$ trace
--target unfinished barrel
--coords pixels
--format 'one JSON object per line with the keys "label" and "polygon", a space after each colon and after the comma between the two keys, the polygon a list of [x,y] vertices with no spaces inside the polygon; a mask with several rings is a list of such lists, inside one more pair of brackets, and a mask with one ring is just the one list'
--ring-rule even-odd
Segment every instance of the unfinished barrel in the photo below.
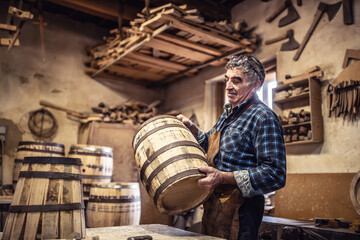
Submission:
{"label": "unfinished barrel", "polygon": [[68,156],[81,159],[83,165],[81,169],[84,196],[88,197],[89,196],[91,184],[94,182],[111,182],[112,175],[113,171],[113,153],[112,148],[103,146],[77,144],[71,146]]}
{"label": "unfinished barrel", "polygon": [[13,189],[15,190],[18,179],[18,178],[24,157],[41,156],[59,156],[57,157],[65,156],[65,148],[63,144],[56,143],[52,142],[38,141],[21,141],[18,145],[16,155],[16,157],[14,161],[13,174]]}
{"label": "unfinished barrel", "polygon": [[203,203],[210,195],[210,191],[202,189],[198,186],[198,180],[205,175],[197,170],[199,166],[209,166],[206,162],[204,150],[199,145],[194,137],[182,122],[173,116],[162,115],[150,119],[143,123],[135,134],[133,142],[133,146],[135,153],[135,157],[140,173],[140,177],[149,195],[153,200],[160,213],[168,214],[177,214],[185,212]]}
{"label": "unfinished barrel", "polygon": [[9,214],[6,221],[3,233],[3,239],[80,239],[85,237],[85,222],[83,198],[81,188],[81,176],[80,172],[81,164],[81,160],[77,158],[53,157],[25,157],[23,161],[18,183],[9,210]]}
{"label": "unfinished barrel", "polygon": [[90,195],[87,207],[87,227],[105,227],[114,226],[135,225],[139,225],[140,222],[141,208],[140,192],[139,183],[135,182],[112,182],[110,183],[93,183],[90,190]]}

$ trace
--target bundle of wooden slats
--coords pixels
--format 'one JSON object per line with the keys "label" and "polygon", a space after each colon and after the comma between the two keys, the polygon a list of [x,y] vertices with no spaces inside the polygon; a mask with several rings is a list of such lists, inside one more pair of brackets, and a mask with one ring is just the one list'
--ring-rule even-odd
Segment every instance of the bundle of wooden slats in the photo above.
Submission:
{"label": "bundle of wooden slats", "polygon": [[246,23],[231,24],[225,21],[210,22],[205,20],[197,9],[188,9],[187,5],[178,6],[171,3],[149,10],[148,14],[146,9],[137,14],[137,18],[130,22],[131,27],[123,27],[121,35],[118,30],[111,30],[111,37],[105,37],[106,44],[86,48],[89,56],[85,61],[86,72],[92,76],[117,77],[138,80],[143,80],[160,82],[165,80],[169,81],[169,75],[171,79],[188,74],[194,74],[200,68],[209,64],[218,66],[225,63],[225,58],[234,53],[250,53],[254,51],[259,40],[257,36],[246,30]]}
{"label": "bundle of wooden slats", "polygon": [[[86,118],[81,120],[82,123],[84,123],[92,121],[96,121],[118,123],[134,125],[140,124],[149,119],[157,115],[158,111],[157,106],[162,102],[158,100],[148,104],[137,101],[130,101],[123,104],[115,105],[107,105],[103,103],[99,103],[97,107],[93,107],[91,108],[93,112]],[[174,115],[178,113],[175,110],[174,113],[165,113],[168,114],[172,114]]]}

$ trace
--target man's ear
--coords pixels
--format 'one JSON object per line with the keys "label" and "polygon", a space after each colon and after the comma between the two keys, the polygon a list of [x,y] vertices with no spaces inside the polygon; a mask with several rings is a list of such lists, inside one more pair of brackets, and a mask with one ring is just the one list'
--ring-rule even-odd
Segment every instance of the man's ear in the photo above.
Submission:
{"label": "man's ear", "polygon": [[261,84],[260,80],[257,80],[255,84],[254,83],[254,88],[252,89],[252,93],[254,93],[260,88]]}

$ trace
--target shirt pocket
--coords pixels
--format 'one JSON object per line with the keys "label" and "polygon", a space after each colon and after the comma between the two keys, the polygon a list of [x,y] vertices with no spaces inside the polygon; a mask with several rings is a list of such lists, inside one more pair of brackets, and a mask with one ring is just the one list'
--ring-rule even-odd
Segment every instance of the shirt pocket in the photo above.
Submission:
{"label": "shirt pocket", "polygon": [[244,132],[238,129],[234,128],[226,128],[228,129],[224,130],[220,144],[220,151],[222,151],[227,154],[231,154],[231,153],[235,154],[239,154],[239,150],[241,153],[242,149],[242,143],[244,142],[245,138]]}

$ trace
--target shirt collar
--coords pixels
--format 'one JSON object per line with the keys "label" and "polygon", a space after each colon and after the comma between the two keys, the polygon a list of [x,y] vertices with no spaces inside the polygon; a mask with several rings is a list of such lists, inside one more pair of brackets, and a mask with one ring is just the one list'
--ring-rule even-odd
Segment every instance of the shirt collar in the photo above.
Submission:
{"label": "shirt collar", "polygon": [[233,112],[235,112],[241,109],[245,106],[246,106],[248,102],[253,101],[259,101],[258,97],[256,93],[254,93],[252,97],[251,97],[245,101],[239,104],[234,107],[231,107],[233,106],[229,103],[226,103],[224,106],[224,108],[226,112],[227,116],[228,116]]}

